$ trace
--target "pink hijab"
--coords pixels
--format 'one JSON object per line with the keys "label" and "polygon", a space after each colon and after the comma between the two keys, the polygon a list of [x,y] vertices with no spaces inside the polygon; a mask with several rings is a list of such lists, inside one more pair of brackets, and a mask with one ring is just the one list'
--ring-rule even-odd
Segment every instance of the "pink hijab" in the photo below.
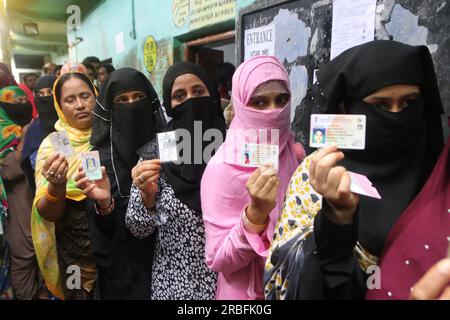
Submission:
{"label": "pink hijab", "polygon": [[450,138],[445,149],[437,163],[431,176],[420,193],[401,216],[392,229],[386,241],[381,259],[381,288],[368,290],[366,299],[408,299],[412,287],[435,263],[446,257],[450,239]]}
{"label": "pink hijab", "polygon": [[[256,129],[279,129],[279,169],[280,185],[278,193],[277,205],[271,213],[266,235],[267,240],[262,246],[259,235],[247,235],[250,244],[259,255],[258,259],[243,268],[250,268],[248,274],[240,277],[241,280],[248,277],[245,281],[249,281],[248,288],[248,295],[250,299],[263,297],[262,282],[264,259],[278,219],[281,213],[285,195],[290,179],[298,164],[292,133],[290,131],[290,102],[282,109],[266,111],[257,110],[247,106],[250,99],[258,86],[268,81],[276,80],[284,82],[286,88],[290,90],[289,78],[284,66],[273,56],[259,56],[248,60],[241,64],[233,76],[233,90],[232,99],[235,116],[232,122],[225,141],[210,161],[203,175],[201,187],[201,194],[203,217],[205,222],[207,243],[206,248],[206,261],[211,266],[211,260],[219,259],[216,255],[219,248],[232,231],[234,227],[240,223],[240,217],[246,205],[250,203],[250,198],[246,189],[246,183],[249,178],[256,168],[243,167],[240,163],[240,156],[243,152],[244,144],[241,130]],[[260,137],[256,136],[246,141],[252,143],[258,143]],[[229,286],[233,286],[231,275],[227,280]],[[219,289],[221,285],[221,274],[219,273]],[[269,137],[266,143],[272,142]]]}

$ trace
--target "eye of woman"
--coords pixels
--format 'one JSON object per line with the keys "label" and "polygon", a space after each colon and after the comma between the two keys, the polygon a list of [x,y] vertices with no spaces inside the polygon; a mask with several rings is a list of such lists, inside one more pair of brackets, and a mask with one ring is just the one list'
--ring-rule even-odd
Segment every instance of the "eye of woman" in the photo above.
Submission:
{"label": "eye of woman", "polygon": [[116,97],[113,100],[114,103],[127,103],[128,101],[128,99],[126,95],[120,95]]}
{"label": "eye of woman", "polygon": [[18,103],[21,104],[27,103],[28,101],[27,97],[18,97],[17,100]]}
{"label": "eye of woman", "polygon": [[37,95],[37,97],[50,97],[54,94],[50,93],[46,94],[47,93],[42,93],[38,92]]}
{"label": "eye of woman", "polygon": [[186,97],[186,91],[184,90],[179,90],[175,91],[172,95],[172,100],[174,100],[178,102],[183,101]]}
{"label": "eye of woman", "polygon": [[135,98],[135,101],[139,101],[144,99],[148,97],[147,96],[146,93],[142,92],[141,92],[137,94]]}
{"label": "eye of woman", "polygon": [[206,91],[206,89],[202,86],[198,86],[200,85],[196,86],[192,89],[193,95],[197,97],[202,96],[204,96]]}
{"label": "eye of woman", "polygon": [[374,103],[369,103],[370,106],[376,108],[387,111],[391,110],[390,109],[390,105],[388,103],[382,102],[372,102]]}
{"label": "eye of woman", "polygon": [[268,99],[264,97],[260,96],[261,97],[254,97],[250,99],[249,104],[251,106],[257,108],[265,108],[269,103]]}
{"label": "eye of woman", "polygon": [[283,107],[288,103],[290,99],[290,95],[286,93],[278,95],[276,99],[276,103],[277,107]]}
{"label": "eye of woman", "polygon": [[401,108],[404,109],[405,109],[413,105],[419,98],[420,97],[415,97],[417,98],[410,98],[403,101],[402,102],[400,105]]}
{"label": "eye of woman", "polygon": [[91,94],[87,92],[85,92],[81,94],[82,99],[89,99],[91,96]]}
{"label": "eye of woman", "polygon": [[73,96],[69,96],[64,99],[64,102],[68,103],[72,103],[75,99],[76,98],[72,95]]}

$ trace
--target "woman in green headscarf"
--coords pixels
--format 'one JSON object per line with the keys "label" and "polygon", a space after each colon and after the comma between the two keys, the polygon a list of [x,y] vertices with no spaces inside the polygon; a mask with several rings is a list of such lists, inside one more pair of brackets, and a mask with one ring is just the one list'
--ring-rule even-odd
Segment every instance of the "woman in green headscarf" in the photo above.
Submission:
{"label": "woman in green headscarf", "polygon": [[17,299],[36,299],[38,292],[38,268],[31,236],[31,223],[30,216],[33,197],[30,187],[20,166],[20,159],[26,130],[32,118],[32,107],[24,91],[14,85],[0,89],[0,164],[1,168],[0,195],[1,202],[0,209],[3,215],[5,238],[8,244],[10,264],[10,273],[12,288]]}

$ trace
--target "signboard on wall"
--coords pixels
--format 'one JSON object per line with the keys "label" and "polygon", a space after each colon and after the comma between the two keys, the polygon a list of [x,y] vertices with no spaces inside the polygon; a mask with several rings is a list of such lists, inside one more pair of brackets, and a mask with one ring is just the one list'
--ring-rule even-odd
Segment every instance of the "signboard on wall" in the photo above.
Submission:
{"label": "signboard on wall", "polygon": [[205,26],[222,22],[235,18],[236,0],[173,0],[172,5],[172,19],[176,27],[181,28],[189,21],[189,29],[192,30],[201,28]]}
{"label": "signboard on wall", "polygon": [[235,18],[235,14],[236,0],[191,0],[190,25],[190,30],[197,29],[209,25],[214,24]]}
{"label": "signboard on wall", "polygon": [[154,69],[157,61],[157,46],[156,42],[152,36],[148,36],[144,44],[144,63],[146,68],[148,72],[152,73]]}
{"label": "signboard on wall", "polygon": [[244,61],[252,57],[262,55],[275,55],[275,35],[274,24],[269,25],[245,30],[244,39],[244,43],[245,48],[244,50],[245,54]]}

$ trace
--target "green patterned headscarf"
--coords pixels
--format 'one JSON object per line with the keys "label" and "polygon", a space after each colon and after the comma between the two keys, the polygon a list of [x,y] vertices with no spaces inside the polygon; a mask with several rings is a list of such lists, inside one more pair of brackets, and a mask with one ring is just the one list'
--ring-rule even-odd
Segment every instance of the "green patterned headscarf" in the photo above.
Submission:
{"label": "green patterned headscarf", "polygon": [[23,90],[16,86],[7,86],[9,87],[2,88],[0,91],[0,102],[9,103],[14,103],[14,102],[16,98],[26,96],[26,94]]}
{"label": "green patterned headscarf", "polygon": [[[6,155],[13,151],[15,146],[19,145],[22,130],[20,126],[17,125],[9,119],[5,111],[0,108],[0,164],[1,164]],[[3,182],[0,175],[0,215],[6,215],[6,211],[8,207],[6,200],[6,193]],[[4,90],[0,90],[0,94]]]}

